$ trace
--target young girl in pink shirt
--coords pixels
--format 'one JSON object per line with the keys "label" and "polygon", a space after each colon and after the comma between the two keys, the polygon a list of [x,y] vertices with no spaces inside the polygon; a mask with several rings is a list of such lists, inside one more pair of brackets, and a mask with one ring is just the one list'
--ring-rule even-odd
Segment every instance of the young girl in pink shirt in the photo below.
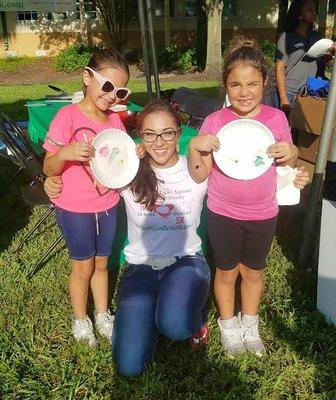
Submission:
{"label": "young girl in pink shirt", "polygon": [[64,237],[70,254],[72,267],[69,282],[69,289],[74,315],[72,326],[72,331],[76,340],[86,340],[91,347],[97,344],[90,319],[87,315],[87,302],[89,286],[91,287],[95,308],[95,321],[98,332],[106,338],[111,339],[114,318],[108,308],[108,278],[107,263],[115,233],[116,223],[116,207],[119,200],[118,191],[105,188],[95,183],[88,163],[93,155],[93,147],[90,143],[95,134],[107,128],[125,129],[118,115],[110,110],[111,106],[126,99],[131,92],[126,88],[129,78],[129,70],[125,59],[115,51],[102,50],[94,54],[83,72],[84,98],[81,102],[64,107],[56,115],[50,127],[44,146],[47,152],[44,163],[44,172],[58,183],[62,190],[58,196],[52,200],[56,207],[57,223]]}
{"label": "young girl in pink shirt", "polygon": [[[223,79],[231,106],[220,110],[208,116],[201,127],[199,136],[191,140],[189,150],[189,170],[196,182],[201,182],[208,178],[207,220],[209,241],[212,248],[216,267],[214,289],[220,315],[218,319],[222,345],[230,357],[247,350],[262,356],[265,349],[259,334],[258,323],[258,309],[263,287],[263,270],[265,266],[265,260],[270,248],[277,224],[278,206],[276,200],[276,165],[296,166],[297,150],[292,143],[290,132],[286,117],[282,111],[263,105],[262,100],[263,90],[267,81],[267,68],[263,54],[255,42],[238,35],[231,41],[224,66]],[[212,152],[219,150],[219,141],[216,135],[223,126],[232,121],[246,118],[253,119],[267,126],[273,134],[276,143],[268,148],[268,154],[276,160],[262,176],[249,180],[238,180],[225,175],[213,161]],[[241,313],[234,315],[235,285],[239,273],[241,277]],[[307,172],[300,170],[296,177],[295,185],[301,189],[307,184],[309,177]]]}

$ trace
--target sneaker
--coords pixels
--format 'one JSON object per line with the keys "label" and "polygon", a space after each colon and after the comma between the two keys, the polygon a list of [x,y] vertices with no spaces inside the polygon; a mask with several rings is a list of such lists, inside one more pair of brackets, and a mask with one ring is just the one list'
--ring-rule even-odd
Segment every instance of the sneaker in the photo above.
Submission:
{"label": "sneaker", "polygon": [[199,348],[205,346],[209,339],[209,329],[208,324],[204,324],[204,326],[197,332],[191,336],[188,340],[189,343],[192,348]]}
{"label": "sneaker", "polygon": [[92,323],[89,317],[87,316],[86,318],[82,319],[73,319],[72,326],[72,332],[74,336],[74,338],[78,341],[86,341],[90,347],[95,347],[97,346],[97,341],[95,336],[93,332],[93,328]]}
{"label": "sneaker", "polygon": [[240,312],[238,316],[242,330],[243,338],[244,343],[247,350],[255,354],[261,358],[266,352],[265,347],[260,337],[258,325],[259,325],[259,319],[258,315],[250,315],[244,314],[242,317]]}
{"label": "sneaker", "polygon": [[230,358],[234,358],[235,355],[245,352],[245,348],[244,344],[242,340],[242,333],[238,318],[235,316],[227,320],[225,320],[218,318],[217,322],[219,326],[221,335],[221,342],[224,349]]}
{"label": "sneaker", "polygon": [[96,327],[100,335],[111,341],[112,337],[112,333],[114,324],[114,319],[115,319],[114,315],[112,315],[109,309],[106,312],[102,313],[97,313],[96,311],[94,312],[95,322]]}

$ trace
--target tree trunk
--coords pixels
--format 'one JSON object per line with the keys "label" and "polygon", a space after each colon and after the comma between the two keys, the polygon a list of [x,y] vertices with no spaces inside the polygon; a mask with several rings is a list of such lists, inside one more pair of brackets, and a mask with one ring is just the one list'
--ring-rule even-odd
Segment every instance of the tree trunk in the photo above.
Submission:
{"label": "tree trunk", "polygon": [[169,1],[171,0],[164,0],[164,20],[165,38],[165,46],[170,47],[170,12]]}
{"label": "tree trunk", "polygon": [[222,34],[222,27],[221,23],[222,19],[222,13],[223,5],[222,1],[214,0],[206,0],[207,10],[207,51],[206,66],[205,71],[210,74],[217,75],[221,73],[222,69],[222,53],[221,49],[222,39],[221,40]]}
{"label": "tree trunk", "polygon": [[80,18],[81,36],[81,42],[86,45],[88,44],[88,28],[85,16],[84,0],[79,0],[79,8]]}
{"label": "tree trunk", "polygon": [[289,0],[279,0],[279,11],[278,16],[277,33],[277,37],[279,37],[284,30],[285,21],[289,3]]}
{"label": "tree trunk", "polygon": [[206,64],[207,34],[207,22],[206,7],[205,0],[197,0],[197,39],[196,48],[197,66],[199,71],[204,70]]}

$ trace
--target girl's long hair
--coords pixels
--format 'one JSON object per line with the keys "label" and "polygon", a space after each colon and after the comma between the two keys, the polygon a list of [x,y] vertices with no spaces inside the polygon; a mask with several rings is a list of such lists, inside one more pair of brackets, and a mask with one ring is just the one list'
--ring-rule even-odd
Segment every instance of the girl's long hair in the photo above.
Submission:
{"label": "girl's long hair", "polygon": [[[299,24],[300,20],[300,16],[301,10],[306,0],[293,0],[288,10],[284,26],[284,30],[286,33],[290,33],[295,31]],[[316,6],[316,1],[315,4]]]}
{"label": "girl's long hair", "polygon": [[258,44],[254,38],[241,35],[237,34],[230,41],[227,49],[226,54],[223,71],[223,81],[225,86],[228,77],[231,72],[235,68],[240,64],[247,64],[259,70],[263,78],[264,83],[267,77],[267,64],[265,58],[261,49]]}
{"label": "girl's long hair", "polygon": [[[149,211],[153,210],[158,200],[163,198],[159,193],[159,188],[158,186],[159,182],[153,169],[150,164],[150,156],[148,153],[140,160],[140,164],[138,172],[135,178],[131,183],[130,188],[138,203],[143,204]],[[147,105],[139,115],[137,119],[137,128],[139,132],[141,132],[143,121],[149,114],[161,112],[169,114],[175,122],[179,129],[181,125],[180,117],[178,113],[170,104],[163,100],[154,100]]]}

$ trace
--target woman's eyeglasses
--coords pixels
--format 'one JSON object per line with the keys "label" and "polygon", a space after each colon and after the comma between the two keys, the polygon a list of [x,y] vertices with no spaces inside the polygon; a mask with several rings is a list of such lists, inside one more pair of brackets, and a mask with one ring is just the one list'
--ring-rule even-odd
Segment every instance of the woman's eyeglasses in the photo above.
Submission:
{"label": "woman's eyeglasses", "polygon": [[101,90],[107,93],[109,93],[114,92],[117,99],[121,100],[125,100],[131,93],[131,89],[120,87],[122,88],[117,88],[113,83],[105,78],[97,72],[92,69],[93,68],[87,67],[85,69],[91,72],[95,78],[101,86]]}
{"label": "woman's eyeglasses", "polygon": [[145,142],[152,143],[156,141],[159,136],[164,141],[173,141],[180,130],[180,127],[176,130],[170,129],[159,133],[152,131],[148,131],[140,132],[142,138]]}

